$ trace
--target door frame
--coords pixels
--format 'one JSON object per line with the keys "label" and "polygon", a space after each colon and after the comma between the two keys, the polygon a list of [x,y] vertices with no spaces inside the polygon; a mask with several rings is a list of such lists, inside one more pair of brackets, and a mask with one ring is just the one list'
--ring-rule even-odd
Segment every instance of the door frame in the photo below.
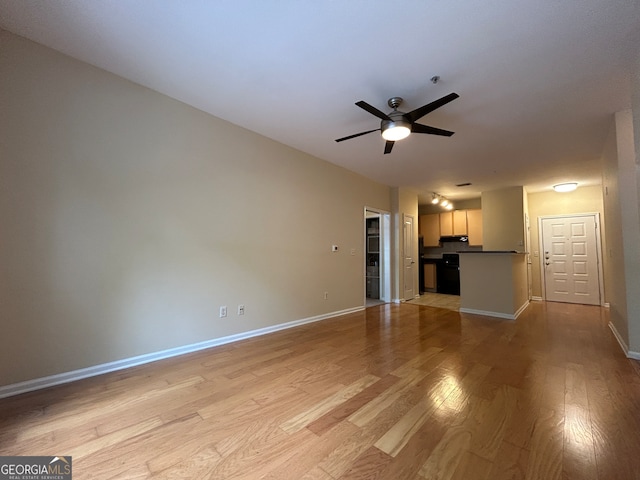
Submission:
{"label": "door frame", "polygon": [[[546,219],[555,219],[562,218],[566,219],[584,217],[594,217],[596,236],[596,250],[599,287],[600,306],[605,306],[604,287],[603,262],[601,240],[601,231],[600,214],[596,212],[564,214],[538,216],[538,240],[541,254],[544,251],[542,222]],[[539,257],[540,280],[541,294],[543,300],[546,301],[546,270],[544,267],[544,255],[540,254]]]}
{"label": "door frame", "polygon": [[379,290],[380,294],[380,301],[386,303],[391,302],[391,238],[391,213],[377,208],[365,206],[363,214],[364,221],[363,232],[363,282],[364,294],[363,296],[366,307],[366,294],[367,242],[366,221],[368,212],[378,215],[380,220],[380,242],[379,249],[380,260],[379,269],[380,286]]}
{"label": "door frame", "polygon": [[[402,218],[402,244],[401,260],[402,270],[402,288],[401,301],[409,301],[420,296],[415,294],[417,288],[419,293],[419,281],[416,283],[416,274],[419,273],[415,266],[416,264],[417,258],[415,254],[417,247],[415,240],[417,233],[415,217],[410,214],[403,213]],[[407,242],[407,238],[410,238],[410,258],[412,259],[411,264],[411,280],[412,286],[410,298],[406,298],[407,289],[406,288],[406,277],[407,279],[405,261],[407,257],[406,246]],[[411,224],[412,230],[410,236],[406,235],[405,227],[407,223],[406,219],[411,219]]]}

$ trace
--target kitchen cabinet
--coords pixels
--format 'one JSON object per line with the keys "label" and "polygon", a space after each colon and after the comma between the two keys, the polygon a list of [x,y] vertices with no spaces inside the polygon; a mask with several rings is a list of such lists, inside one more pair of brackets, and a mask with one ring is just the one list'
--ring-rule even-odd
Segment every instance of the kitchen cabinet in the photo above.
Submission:
{"label": "kitchen cabinet", "polygon": [[455,236],[463,236],[468,234],[467,226],[467,210],[455,210],[452,212],[453,234]]}
{"label": "kitchen cabinet", "polygon": [[467,215],[468,239],[470,246],[480,246],[483,244],[482,215],[482,209],[471,209],[466,211]]}
{"label": "kitchen cabinet", "polygon": [[440,232],[441,236],[463,236],[467,235],[467,221],[466,210],[456,210],[439,213]]}
{"label": "kitchen cabinet", "polygon": [[439,214],[435,214],[421,215],[419,218],[419,229],[420,233],[423,237],[423,245],[426,247],[439,247],[440,231]]}
{"label": "kitchen cabinet", "polygon": [[440,236],[453,236],[453,211],[447,211],[439,214]]}
{"label": "kitchen cabinet", "polygon": [[436,273],[436,263],[426,263],[423,265],[424,277],[424,289],[427,291],[431,291],[435,292],[437,285],[436,278],[437,280]]}
{"label": "kitchen cabinet", "polygon": [[474,246],[482,246],[482,209],[470,209],[468,210],[457,210],[442,212],[438,214],[421,215],[419,218],[419,225],[420,233],[423,237],[423,245],[426,247],[440,247],[439,238],[443,236],[469,236],[469,245]]}

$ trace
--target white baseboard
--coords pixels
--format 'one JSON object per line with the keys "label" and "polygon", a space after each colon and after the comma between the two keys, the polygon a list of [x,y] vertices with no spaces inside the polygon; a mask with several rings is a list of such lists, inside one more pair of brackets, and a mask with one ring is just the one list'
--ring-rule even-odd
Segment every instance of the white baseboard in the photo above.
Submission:
{"label": "white baseboard", "polygon": [[506,319],[513,320],[517,319],[520,314],[526,309],[529,304],[529,301],[526,301],[514,314],[510,314],[499,312],[487,311],[465,308],[459,308],[460,313],[466,313],[478,315],[489,316],[493,317]]}
{"label": "white baseboard", "polygon": [[522,312],[529,306],[530,302],[528,299],[516,312],[515,314],[515,318],[513,319],[517,319]]}
{"label": "white baseboard", "polygon": [[293,321],[272,326],[183,346],[120,360],[72,371],[3,386],[0,386],[0,399],[71,382],[156,361],[195,352],[214,347],[295,327],[364,310],[364,306],[356,307]]}
{"label": "white baseboard", "polygon": [[460,308],[459,311],[461,313],[465,313],[477,315],[487,316],[499,318],[506,319],[514,320],[516,318],[514,314],[507,314],[499,312],[487,311],[474,309],[464,308]]}
{"label": "white baseboard", "polygon": [[630,358],[636,360],[640,360],[640,352],[631,351],[626,343],[615,327],[612,322],[609,322],[608,325],[615,337],[627,358]]}
{"label": "white baseboard", "polygon": [[[532,296],[531,299],[533,301],[544,301],[544,299],[542,297],[538,296]],[[610,306],[609,302],[605,302],[600,306],[603,306],[605,308],[609,308]]]}

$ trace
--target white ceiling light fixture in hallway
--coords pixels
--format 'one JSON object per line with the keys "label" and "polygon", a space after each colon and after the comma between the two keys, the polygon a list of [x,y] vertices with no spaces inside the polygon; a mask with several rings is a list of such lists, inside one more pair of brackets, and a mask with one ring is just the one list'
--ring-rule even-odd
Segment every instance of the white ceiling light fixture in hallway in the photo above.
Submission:
{"label": "white ceiling light fixture in hallway", "polygon": [[569,182],[567,183],[557,184],[553,186],[553,189],[557,192],[564,193],[573,191],[577,189],[577,185],[579,185],[575,182]]}

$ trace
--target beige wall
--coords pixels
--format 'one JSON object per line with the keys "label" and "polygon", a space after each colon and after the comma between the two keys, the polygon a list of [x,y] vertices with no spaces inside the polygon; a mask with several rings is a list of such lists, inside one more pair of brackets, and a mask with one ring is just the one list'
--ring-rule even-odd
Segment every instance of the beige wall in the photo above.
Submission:
{"label": "beige wall", "polygon": [[412,254],[415,262],[413,270],[413,285],[414,297],[419,294],[419,251],[418,238],[419,234],[418,215],[418,193],[411,189],[402,187],[393,187],[391,190],[391,198],[393,218],[392,225],[392,229],[395,233],[394,242],[396,247],[391,249],[395,253],[392,265],[392,272],[396,272],[393,280],[392,297],[395,301],[402,300],[409,300],[412,298],[405,298],[404,257],[404,248],[403,225],[405,215],[411,216],[413,220],[414,231],[413,238],[413,250]]}
{"label": "beige wall", "polygon": [[[0,219],[3,231],[0,252],[0,294],[2,334],[0,338],[0,386],[361,306],[364,300],[363,269],[364,205],[390,211],[389,188],[230,124],[157,93],[13,35],[0,30]],[[218,319],[219,306],[228,305],[229,317]],[[236,315],[237,304],[245,304],[246,315]],[[332,243],[340,246],[339,253],[330,252]]]}
{"label": "beige wall", "polygon": [[614,122],[603,155],[603,172],[604,204],[606,223],[607,256],[609,261],[605,271],[608,293],[607,298],[610,304],[610,319],[617,332],[630,351],[640,354],[640,230],[637,169],[634,139],[632,112],[628,110],[615,113]]}
{"label": "beige wall", "polygon": [[[560,193],[553,191],[534,193],[528,194],[528,205],[530,217],[531,238],[532,284],[532,293],[534,297],[542,297],[543,288],[543,280],[541,276],[540,261],[539,221],[539,217],[557,215],[569,215],[583,213],[600,213],[601,228],[603,224],[604,212],[602,198],[602,186],[593,186],[581,187],[572,192]],[[603,243],[603,257],[606,250]]]}
{"label": "beige wall", "polygon": [[522,254],[478,253],[462,253],[460,257],[460,282],[461,290],[460,303],[461,311],[513,318],[520,309],[528,303],[528,295],[526,261],[526,256]]}
{"label": "beige wall", "polygon": [[524,201],[525,195],[523,186],[516,186],[482,193],[483,233],[483,250],[489,251],[494,250],[509,250],[524,251],[524,216],[525,208]]}
{"label": "beige wall", "polygon": [[631,241],[636,240],[635,249],[629,253],[633,256],[630,260],[630,275],[633,280],[633,290],[632,294],[634,301],[632,307],[632,314],[629,320],[629,345],[635,354],[635,358],[640,360],[640,50],[636,57],[635,69],[632,74],[632,108],[634,147],[635,170],[635,195],[629,195],[635,203],[635,218],[632,217],[629,221],[629,229],[633,236]]}
{"label": "beige wall", "polygon": [[632,109],[615,113],[602,155],[603,181],[603,199],[606,225],[605,234],[607,246],[605,256],[609,262],[605,266],[605,283],[607,290],[607,299],[610,304],[610,319],[613,327],[630,356],[640,360],[640,167],[640,87],[640,53],[638,53],[635,68],[631,75],[632,95],[631,101]]}
{"label": "beige wall", "polygon": [[618,160],[616,131],[617,127],[615,119],[611,125],[603,153],[603,206],[605,213],[606,225],[605,238],[607,242],[607,247],[603,252],[608,261],[604,265],[604,271],[606,298],[610,305],[610,320],[624,341],[628,345],[629,339],[626,290],[624,274],[624,266],[622,221],[620,205],[620,195],[618,185]]}

